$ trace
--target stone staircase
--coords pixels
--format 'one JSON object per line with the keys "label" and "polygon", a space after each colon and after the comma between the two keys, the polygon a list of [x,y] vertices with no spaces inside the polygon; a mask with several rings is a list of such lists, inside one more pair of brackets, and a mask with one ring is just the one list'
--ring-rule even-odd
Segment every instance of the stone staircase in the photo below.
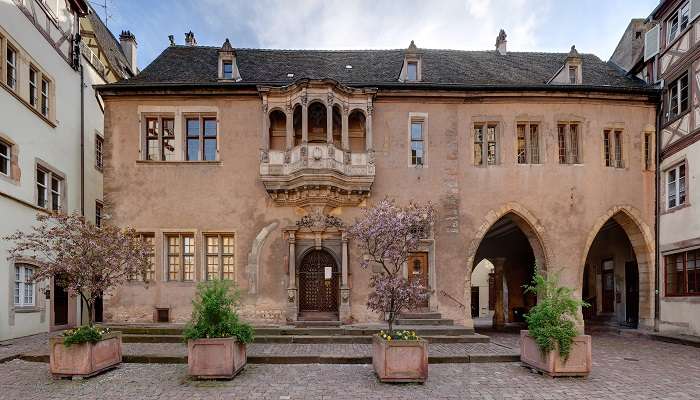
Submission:
{"label": "stone staircase", "polygon": [[442,318],[442,314],[438,312],[420,311],[418,312],[408,312],[400,314],[396,321],[396,325],[401,326],[409,325],[414,326],[454,326],[454,320]]}

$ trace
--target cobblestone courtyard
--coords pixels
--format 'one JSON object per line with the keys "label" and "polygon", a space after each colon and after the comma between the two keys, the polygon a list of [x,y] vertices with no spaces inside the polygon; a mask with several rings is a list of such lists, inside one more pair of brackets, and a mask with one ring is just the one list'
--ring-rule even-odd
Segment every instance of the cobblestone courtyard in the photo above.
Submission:
{"label": "cobblestone courtyard", "polygon": [[[390,398],[435,399],[697,399],[700,392],[700,349],[640,338],[600,335],[594,337],[594,369],[590,377],[583,379],[577,378],[553,379],[534,374],[516,363],[458,364],[431,364],[429,381],[424,385],[387,385],[378,383],[369,365],[249,365],[244,372],[232,381],[197,382],[186,379],[186,365],[124,364],[119,368],[85,381],[51,380],[46,364],[13,360],[0,365],[0,399],[155,399],[367,399]],[[497,334],[492,336],[494,341],[513,346],[517,345],[517,335]],[[46,337],[38,336],[26,341],[42,342]]]}

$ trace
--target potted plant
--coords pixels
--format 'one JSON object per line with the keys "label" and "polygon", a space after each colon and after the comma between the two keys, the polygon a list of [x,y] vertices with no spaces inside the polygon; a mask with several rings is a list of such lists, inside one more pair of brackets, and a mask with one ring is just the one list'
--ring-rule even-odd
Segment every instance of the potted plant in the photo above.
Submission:
{"label": "potted plant", "polygon": [[587,303],[574,297],[572,288],[559,286],[557,277],[549,275],[545,276],[536,270],[531,285],[525,285],[526,292],[535,293],[538,297],[538,302],[525,316],[529,329],[521,331],[521,363],[553,377],[558,376],[586,376],[590,373],[592,364],[591,353],[591,337],[587,335],[579,335],[575,323],[578,317],[578,307],[588,307]]}
{"label": "potted plant", "polygon": [[429,290],[417,280],[410,282],[401,273],[410,253],[417,250],[420,241],[434,221],[435,211],[431,204],[421,205],[411,203],[405,207],[399,207],[392,201],[385,198],[374,207],[364,210],[362,216],[349,229],[349,236],[355,240],[365,256],[361,264],[363,268],[368,268],[370,264],[381,267],[371,277],[370,286],[373,290],[369,296],[367,305],[370,310],[383,314],[388,322],[388,332],[382,331],[373,337],[372,355],[374,369],[381,382],[425,382],[428,375],[428,342],[418,337],[415,332],[397,331],[393,329],[394,322],[400,312],[412,309],[429,297]]}
{"label": "potted plant", "polygon": [[122,361],[121,334],[94,325],[94,306],[97,298],[107,294],[116,286],[136,276],[145,276],[149,266],[149,248],[133,229],[122,229],[105,223],[102,227],[97,227],[76,213],[69,215],[59,213],[37,214],[38,224],[27,233],[19,231],[3,239],[14,241],[14,246],[9,251],[10,257],[29,261],[36,269],[30,280],[34,282],[54,279],[56,284],[69,292],[78,294],[87,308],[87,323],[75,329],[65,330],[61,336],[50,337],[50,371],[56,377],[67,377],[71,376],[88,377],[118,365]]}
{"label": "potted plant", "polygon": [[239,317],[235,310],[240,294],[238,290],[232,287],[227,281],[215,280],[199,284],[193,307],[192,319],[185,328],[184,335],[188,348],[188,375],[198,379],[231,379],[245,367],[247,361],[246,354],[246,344],[252,342],[254,333],[253,328],[249,325],[240,321]]}

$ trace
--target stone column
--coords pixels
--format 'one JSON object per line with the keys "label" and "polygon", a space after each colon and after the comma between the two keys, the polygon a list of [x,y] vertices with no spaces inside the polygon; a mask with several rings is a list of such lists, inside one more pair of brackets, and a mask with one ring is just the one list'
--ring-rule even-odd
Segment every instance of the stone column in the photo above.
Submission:
{"label": "stone column", "polygon": [[268,104],[265,98],[262,105],[262,155],[261,159],[264,163],[269,161],[270,135],[269,132],[269,127]]}
{"label": "stone column", "polygon": [[308,108],[306,98],[305,94],[302,100],[302,144],[304,144],[308,143]]}
{"label": "stone column", "polygon": [[326,106],[327,118],[327,143],[333,143],[333,123],[332,104],[327,104]]}
{"label": "stone column", "polygon": [[343,105],[342,112],[342,117],[341,140],[341,146],[344,151],[349,151],[349,142],[348,125],[349,109],[347,105]]}
{"label": "stone column", "polygon": [[287,304],[287,312],[286,319],[291,322],[296,321],[298,314],[297,299],[296,276],[296,265],[295,232],[289,232],[289,240],[288,238],[289,247],[288,266],[289,264],[288,279],[288,286],[287,293],[288,291]]}
{"label": "stone column", "polygon": [[286,115],[286,149],[287,151],[291,150],[294,146],[294,139],[293,116],[293,108],[288,105]]}
{"label": "stone column", "polygon": [[365,128],[366,142],[365,146],[367,152],[371,152],[373,147],[372,142],[373,144],[372,129],[372,123],[373,107],[371,103],[367,105],[367,114],[365,124]]}
{"label": "stone column", "polygon": [[501,328],[505,326],[504,306],[503,295],[503,278],[504,276],[503,269],[506,258],[495,258],[490,260],[494,266],[494,275],[495,297],[494,307],[493,326],[495,328]]}
{"label": "stone column", "polygon": [[350,290],[348,284],[348,239],[345,231],[344,233],[343,231],[341,241],[342,245],[341,276],[341,294],[340,292],[341,301],[339,313],[340,320],[347,323],[350,319]]}

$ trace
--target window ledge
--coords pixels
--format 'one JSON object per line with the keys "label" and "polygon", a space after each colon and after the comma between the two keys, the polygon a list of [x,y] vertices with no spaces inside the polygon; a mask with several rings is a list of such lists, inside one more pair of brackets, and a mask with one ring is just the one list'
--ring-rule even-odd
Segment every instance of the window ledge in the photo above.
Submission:
{"label": "window ledge", "polygon": [[544,165],[544,163],[517,163],[516,161],[516,166],[529,167],[539,167]]}
{"label": "window ledge", "polygon": [[204,161],[185,161],[177,160],[172,161],[150,160],[136,160],[136,164],[141,164],[164,165],[179,165],[183,164],[188,165],[221,165],[224,163],[220,160]]}
{"label": "window ledge", "polygon": [[14,313],[35,313],[43,311],[38,307],[34,306],[14,306],[14,310],[13,308]]}
{"label": "window ledge", "polygon": [[663,297],[663,301],[672,302],[687,302],[696,303],[700,304],[700,293],[696,294],[678,295],[666,295]]}
{"label": "window ledge", "polygon": [[683,209],[690,207],[691,204],[686,200],[687,201],[683,204],[669,209],[670,208],[666,208],[661,214],[663,215],[670,214]]}

